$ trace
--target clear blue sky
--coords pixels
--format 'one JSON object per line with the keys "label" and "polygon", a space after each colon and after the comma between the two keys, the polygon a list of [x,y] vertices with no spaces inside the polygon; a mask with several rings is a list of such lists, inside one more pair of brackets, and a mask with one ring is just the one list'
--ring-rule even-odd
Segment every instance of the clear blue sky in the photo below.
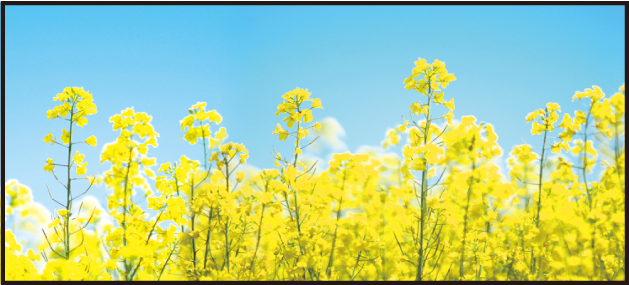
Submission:
{"label": "clear blue sky", "polygon": [[[313,110],[315,120],[333,116],[347,133],[342,139],[351,153],[365,145],[379,146],[387,130],[402,123],[401,115],[407,116],[410,104],[422,99],[417,92],[404,89],[403,79],[408,77],[418,57],[445,61],[447,70],[458,78],[445,91],[445,99],[455,98],[455,118],[473,114],[478,120],[493,124],[506,157],[514,145],[522,144],[522,138],[537,148],[541,145],[541,136],[532,137],[524,116],[550,102],[558,102],[565,113],[584,108],[579,102],[570,102],[575,92],[598,84],[609,97],[625,82],[625,6],[212,6],[6,6],[5,23],[5,127],[5,179],[17,179],[31,188],[36,201],[52,210],[55,205],[49,198],[45,186],[46,181],[58,198],[63,191],[52,175],[42,170],[48,157],[62,162],[67,156],[63,147],[44,144],[43,139],[50,131],[58,138],[67,121],[47,120],[45,112],[58,104],[52,98],[68,86],[82,86],[93,94],[98,113],[89,117],[89,123],[73,135],[77,138],[96,135],[98,147],[77,146],[88,162],[88,174],[105,171],[111,165],[99,164],[101,147],[117,137],[108,118],[129,106],[152,115],[154,128],[160,135],[157,149],[149,148],[149,156],[157,158],[158,164],[175,161],[182,155],[201,161],[203,152],[199,145],[190,146],[183,138],[179,123],[190,106],[200,101],[221,113],[230,141],[245,144],[251,153],[248,163],[260,168],[274,167],[270,154],[273,146],[286,155],[293,146],[292,141],[280,142],[271,133],[283,118],[274,116],[284,93],[297,87],[308,88],[314,98],[320,98],[324,109]],[[99,185],[89,191],[106,206],[107,189]]]}

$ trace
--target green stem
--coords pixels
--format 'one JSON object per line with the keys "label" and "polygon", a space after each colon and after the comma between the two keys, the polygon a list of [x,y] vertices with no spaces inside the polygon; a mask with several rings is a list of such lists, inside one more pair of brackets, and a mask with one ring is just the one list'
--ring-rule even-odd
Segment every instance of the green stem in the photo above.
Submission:
{"label": "green stem", "polygon": [[[298,232],[298,236],[301,237],[300,220],[299,215],[298,196],[297,191],[298,190],[293,187],[294,200],[295,204],[295,209],[296,221]],[[299,148],[299,135],[300,121],[298,121],[297,129],[297,133],[296,148]],[[295,159],[293,165],[296,171],[297,169],[297,163],[298,155],[296,152],[295,157]],[[298,242],[300,246],[301,253],[303,254],[303,248],[302,248],[300,243]],[[297,179],[298,178],[295,178],[295,184]],[[298,108],[298,113],[299,111],[299,106]]]}
{"label": "green stem", "polygon": [[[226,217],[225,226],[225,260],[224,265],[226,262],[227,266],[227,271],[230,272],[229,256],[230,246],[228,238],[229,238],[229,223],[230,217],[228,216]],[[226,190],[228,194],[230,192],[229,187],[229,170],[227,158],[225,156],[224,160],[226,169]]]}
{"label": "green stem", "polygon": [[71,207],[71,167],[72,157],[71,159],[72,151],[72,135],[74,111],[74,103],[70,113],[70,125],[68,145],[68,158],[67,175],[68,179],[67,184],[67,199],[66,210],[68,211],[64,218],[65,220],[65,249],[66,257],[65,255],[66,260],[69,260],[70,254],[70,231],[69,218]]}
{"label": "green stem", "polygon": [[[182,196],[180,194],[178,183],[178,179],[176,175],[176,170],[173,176],[173,177],[175,180],[175,184],[177,196],[178,197]],[[184,226],[182,223],[181,228],[181,232],[184,232]],[[178,168],[177,167],[177,162],[175,162],[174,165],[174,169]]]}
{"label": "green stem", "polygon": [[[584,186],[586,190],[588,197],[587,199],[590,213],[592,212],[592,206],[593,198],[587,183],[587,149],[588,135],[589,117],[591,113],[592,108],[596,102],[592,101],[590,108],[586,117],[586,121],[584,131],[584,135],[583,158],[583,172]],[[594,254],[595,246],[595,228],[591,221],[592,229],[591,248],[593,253],[592,255],[593,275],[596,275],[596,255]]]}
{"label": "green stem", "polygon": [[[427,186],[428,163],[424,158],[424,169],[422,172],[422,185],[421,194],[421,212],[420,235],[420,246],[418,260],[416,277],[415,281],[422,281],[424,266],[424,246],[423,248],[424,233],[425,217],[427,210],[426,202]],[[429,79],[428,84],[429,88],[428,93],[428,110],[426,124],[424,132],[424,145],[426,145],[428,140],[430,127],[430,118],[431,108],[432,92]]]}
{"label": "green stem", "polygon": [[[544,166],[545,150],[545,145],[548,131],[544,131],[544,138],[541,157],[540,163],[540,167],[538,189],[538,207],[536,223],[536,227],[539,228],[540,226],[540,214],[541,210],[542,190],[543,170]],[[545,126],[548,127],[548,124]]]}
{"label": "green stem", "polygon": [[[482,263],[481,265],[480,263],[476,281],[477,280],[478,281],[480,280],[480,276],[483,268]],[[491,226],[490,222],[487,222],[486,225],[486,232],[488,236],[490,233],[490,226]],[[487,241],[484,242],[483,254],[485,254],[487,246]],[[485,210],[485,215],[487,214]]]}
{"label": "green stem", "polygon": [[[261,238],[261,235],[262,223],[266,204],[263,204],[262,207],[261,215],[259,225],[257,236],[256,247],[254,251],[254,254],[251,262],[250,269],[250,274],[248,279],[251,279],[251,274],[254,274],[254,269],[255,261],[260,242]],[[265,187],[265,192],[266,192],[268,188],[269,180],[267,180]]]}
{"label": "green stem", "polygon": [[212,233],[211,225],[213,216],[213,207],[210,207],[210,214],[208,220],[208,230],[206,240],[206,245],[204,261],[204,269],[208,268],[207,267],[207,259],[208,253],[209,251],[211,255],[211,250],[210,245]]}
{"label": "green stem", "polygon": [[586,174],[587,176],[587,142],[589,121],[589,117],[591,113],[592,107],[595,103],[593,101],[586,117],[586,121],[584,131],[584,135],[583,158],[583,167],[582,169],[584,182],[584,186],[588,196],[587,200],[590,211],[592,210],[592,199],[589,187],[588,186],[587,179]]}
{"label": "green stem", "polygon": [[[301,255],[304,255],[304,250],[299,240],[301,237],[301,229],[299,213],[298,196],[297,189],[293,189],[294,198],[295,204],[295,210],[296,220],[298,232],[298,239],[297,243],[299,246]],[[300,122],[302,121],[297,121],[297,131],[296,148],[299,148],[299,140],[300,142],[299,136]],[[294,164],[293,162],[293,167],[297,170],[298,153],[295,153]],[[298,114],[300,112],[299,108],[300,104],[298,104],[297,109]],[[294,181],[296,184],[297,177],[297,175]],[[303,277],[305,278],[305,271]]]}
{"label": "green stem", "polygon": [[[194,179],[191,179],[191,193],[190,202],[192,210],[191,221],[191,230],[194,235],[195,223],[195,216],[193,206],[194,208]],[[194,267],[193,272],[196,273],[197,262],[196,251],[196,239],[192,237],[193,257],[193,265]]]}
{"label": "green stem", "polygon": [[[145,243],[145,246],[148,245],[148,244],[157,224],[159,221],[160,216],[161,218],[162,212],[160,212],[156,219],[156,220],[148,235],[147,239]],[[141,257],[136,267],[132,273],[131,277],[128,279],[132,280],[136,274],[144,258],[142,257]]]}
{"label": "green stem", "polygon": [[[387,273],[386,270],[386,248],[387,247],[383,248],[381,252],[382,260],[381,264],[382,272],[382,280],[386,280]],[[381,235],[384,240],[385,233],[384,235],[385,219],[384,211],[385,209],[385,201],[382,202],[381,211],[382,224]]]}
{"label": "green stem", "polygon": [[[549,124],[548,117],[549,117],[547,109],[545,109],[547,121],[546,119],[544,134],[544,138],[542,148],[542,152],[540,160],[540,165],[538,185],[538,199],[536,223],[536,226],[539,230],[541,220],[540,215],[541,209],[542,191],[543,173],[545,154],[545,148],[548,131]],[[531,252],[531,273],[534,274],[535,272],[535,266],[536,260],[534,256],[534,249]]]}
{"label": "green stem", "polygon": [[331,251],[328,264],[326,271],[328,278],[330,278],[331,274],[331,269],[333,262],[333,258],[336,240],[338,229],[338,223],[340,218],[341,208],[343,197],[343,195],[346,175],[345,177],[345,173],[342,186],[341,197],[339,200],[339,203],[337,211],[337,217],[335,225],[335,229]]}
{"label": "green stem", "polygon": [[174,246],[169,255],[160,272],[160,275],[158,277],[158,281],[160,281],[162,275],[167,265],[170,260],[172,255],[176,248],[176,246]]}
{"label": "green stem", "polygon": [[[127,246],[126,235],[126,230],[127,226],[126,222],[127,210],[127,190],[128,186],[129,178],[130,167],[132,159],[132,153],[133,149],[132,146],[129,150],[130,153],[126,176],[125,177],[124,195],[123,208],[123,246]],[[128,259],[124,258],[125,276],[125,281],[129,281],[128,278],[129,265],[127,260]]]}
{"label": "green stem", "polygon": [[[473,177],[476,166],[475,165],[475,160],[473,160],[472,167],[472,172],[470,178],[470,187],[468,188],[466,208],[465,207],[464,226],[464,230],[462,242],[461,258],[459,266],[459,277],[463,277],[464,275],[464,262],[466,253],[465,251],[466,243],[466,239],[468,219],[468,213],[471,196],[472,190],[473,189],[474,177]],[[473,141],[472,143],[472,150],[473,148]]]}
{"label": "green stem", "polygon": [[[619,138],[618,127],[618,123],[614,125],[615,132],[614,130],[615,136],[615,152],[614,150],[615,158],[615,168],[618,178],[619,187],[620,185],[624,190],[624,187],[621,182],[625,181],[621,178],[620,165],[619,166],[620,158],[620,147]],[[624,195],[623,198],[623,204],[625,203],[624,199]]]}
{"label": "green stem", "polygon": [[207,155],[206,138],[203,127],[203,125],[201,122],[201,127],[203,140],[204,158],[204,170],[207,170],[207,161],[208,163]]}
{"label": "green stem", "polygon": [[[360,250],[358,255],[356,261],[355,265],[353,269],[351,279],[350,281],[353,281],[356,276],[355,277],[355,272],[357,267],[359,263],[362,252],[362,250]],[[366,237],[366,233],[363,238],[363,242],[364,241]]]}

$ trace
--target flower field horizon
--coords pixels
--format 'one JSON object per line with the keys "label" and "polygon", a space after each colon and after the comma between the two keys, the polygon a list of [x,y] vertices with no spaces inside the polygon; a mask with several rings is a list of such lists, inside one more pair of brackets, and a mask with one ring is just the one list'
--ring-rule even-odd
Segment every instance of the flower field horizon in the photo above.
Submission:
{"label": "flower field horizon", "polygon": [[[60,164],[49,158],[44,167],[67,190],[60,201],[50,197],[61,206],[43,232],[46,242],[38,245],[39,255],[31,249],[24,255],[11,229],[5,230],[5,271],[9,280],[256,280],[624,280],[625,217],[624,126],[624,85],[609,99],[597,85],[575,94],[573,100],[585,101],[588,110],[560,115],[561,105],[551,102],[526,116],[527,123],[532,122],[531,134],[544,136],[544,143],[539,148],[526,144],[515,147],[510,154],[508,177],[503,177],[491,159],[502,152],[492,125],[466,115],[453,124],[454,98],[444,100],[444,90],[456,77],[436,58],[432,64],[419,57],[409,77],[404,79],[405,87],[428,98],[412,103],[402,125],[387,132],[383,148],[402,147],[404,159],[366,154],[337,153],[319,175],[299,159],[303,149],[316,141],[308,130],[322,130],[321,122],[314,122],[314,110],[323,109],[322,102],[305,89],[297,88],[284,94],[275,115],[286,114],[273,133],[281,141],[294,138],[294,150],[285,157],[274,151],[276,169],[265,169],[245,180],[245,172],[234,172],[250,157],[245,145],[229,141],[225,127],[212,131],[224,119],[216,110],[206,111],[207,102],[198,102],[180,122],[186,142],[204,147],[201,161],[182,156],[179,161],[165,163],[154,173],[155,157],[148,157],[148,146],[156,148],[159,135],[150,123],[153,116],[128,108],[110,118],[114,131],[121,131],[117,140],[104,146],[99,163],[111,163],[111,169],[99,175],[88,175],[84,155],[72,149],[76,145],[97,146],[97,137],[73,138],[73,126],[86,127],[89,116],[98,112],[93,95],[81,87],[67,87],[53,99],[61,104],[47,111],[47,118],[68,120],[70,128],[57,137],[50,132],[42,141],[67,148],[67,160]],[[42,215],[34,204],[30,190],[14,179],[5,185],[5,215]],[[83,202],[76,208],[74,201],[96,184],[104,184],[112,191],[106,212],[95,206],[82,212]],[[587,174],[596,163],[605,166],[601,179],[587,182]],[[83,178],[89,183],[88,189],[72,192],[72,182]],[[158,214],[153,218],[135,203],[146,199],[149,208]],[[578,158],[576,166],[558,155],[564,151]],[[563,130],[556,141],[546,139],[556,126]],[[68,173],[65,185],[55,174],[55,167]],[[44,272],[39,272],[31,262],[45,260]],[[432,116],[440,104],[448,111],[441,116]],[[116,223],[100,224],[108,214]],[[153,178],[156,192],[151,191],[147,178]],[[435,125],[437,119],[449,122],[442,128]],[[407,137],[407,144],[402,144],[400,134]]]}

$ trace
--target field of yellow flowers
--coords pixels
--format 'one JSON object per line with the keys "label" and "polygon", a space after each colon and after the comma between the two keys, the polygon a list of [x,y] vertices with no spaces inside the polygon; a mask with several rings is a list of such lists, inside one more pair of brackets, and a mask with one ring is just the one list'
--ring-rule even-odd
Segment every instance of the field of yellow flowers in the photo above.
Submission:
{"label": "field of yellow flowers", "polygon": [[[149,146],[156,147],[159,135],[151,124],[151,115],[129,108],[109,118],[119,137],[104,148],[99,161],[112,167],[100,175],[86,175],[88,167],[80,148],[97,145],[96,137],[73,137],[73,128],[86,126],[88,116],[98,111],[91,94],[80,87],[67,87],[53,99],[60,104],[47,112],[48,118],[69,121],[58,140],[51,131],[43,141],[59,145],[63,154],[67,149],[67,161],[47,160],[44,170],[68,191],[50,196],[63,209],[56,211],[41,233],[45,238],[38,251],[25,252],[11,230],[5,230],[4,266],[5,280],[625,280],[625,97],[624,86],[608,99],[597,85],[573,95],[586,108],[573,114],[561,113],[561,106],[551,102],[525,117],[533,135],[544,136],[543,145],[517,145],[508,157],[509,177],[503,177],[491,159],[502,154],[492,125],[466,115],[453,124],[454,98],[445,99],[443,90],[456,79],[438,59],[431,64],[420,58],[404,82],[406,89],[420,92],[401,125],[387,133],[384,148],[402,147],[403,159],[364,154],[336,153],[328,166],[306,165],[299,160],[303,150],[316,140],[308,131],[323,128],[314,118],[322,102],[300,87],[284,94],[275,114],[284,120],[272,131],[284,143],[295,143],[294,152],[284,155],[274,151],[276,169],[264,169],[247,181],[238,167],[247,162],[248,150],[242,143],[228,142],[225,127],[216,129],[223,119],[216,110],[206,111],[206,102],[193,105],[180,123],[184,140],[204,148],[204,157],[194,160],[182,155],[181,159],[160,165],[156,174],[151,168],[157,160],[149,155]],[[5,215],[14,220],[33,210],[31,193],[15,179],[5,185]],[[89,190],[72,187],[75,180],[84,179],[91,185],[102,182],[113,192],[108,198],[108,213],[71,203]],[[586,180],[596,163],[604,168],[598,180]],[[115,226],[96,227],[105,215],[115,220]],[[441,104],[450,111],[436,116],[433,107]],[[563,152],[574,157],[575,165],[557,155]],[[557,139],[548,135],[555,127],[563,130]],[[136,204],[146,198],[151,214]],[[45,268],[38,270],[32,261],[45,261]],[[435,122],[448,121],[442,129]],[[152,178],[156,183],[149,186],[147,178]],[[403,134],[408,144],[400,144]],[[314,174],[314,167],[325,170]],[[144,197],[136,192],[146,190]]]}

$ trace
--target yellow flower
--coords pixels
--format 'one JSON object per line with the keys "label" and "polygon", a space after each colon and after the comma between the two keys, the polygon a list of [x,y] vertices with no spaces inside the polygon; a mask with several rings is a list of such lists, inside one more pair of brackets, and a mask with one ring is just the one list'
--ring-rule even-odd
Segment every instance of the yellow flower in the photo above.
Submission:
{"label": "yellow flower", "polygon": [[561,153],[561,149],[563,148],[566,152],[569,150],[569,146],[567,142],[563,141],[565,142],[555,143],[553,143],[551,147],[551,151],[558,154]]}
{"label": "yellow flower", "polygon": [[546,106],[548,112],[559,111],[561,111],[558,103],[554,103],[549,102]]}
{"label": "yellow flower", "polygon": [[[158,170],[158,173],[168,173],[168,172],[171,167],[170,161],[166,163],[162,164]],[[212,159],[209,160],[212,161]]]}
{"label": "yellow flower", "polygon": [[238,171],[236,180],[238,183],[242,182],[242,181],[245,177],[245,176],[244,172],[239,172]]}
{"label": "yellow flower", "polygon": [[538,111],[534,111],[530,113],[526,116],[526,123],[527,123],[539,117],[540,115]]}
{"label": "yellow flower", "polygon": [[40,255],[35,254],[33,250],[31,249],[29,249],[27,253],[28,258],[32,260],[39,261],[40,261],[41,257]]}
{"label": "yellow flower", "polygon": [[147,199],[149,208],[154,210],[157,211],[163,207],[165,203],[165,197],[163,196],[161,196],[156,198],[154,197],[148,197]]}
{"label": "yellow flower", "polygon": [[544,132],[544,125],[540,124],[536,122],[533,122],[531,131],[532,135],[541,134]]}
{"label": "yellow flower", "polygon": [[190,108],[192,109],[196,109],[200,112],[206,111],[205,110],[205,108],[207,104],[206,102],[196,102],[198,103],[194,105]]}
{"label": "yellow flower", "polygon": [[61,209],[63,210],[57,210],[57,212],[61,217],[65,217],[67,215],[68,211],[69,210],[65,210]]}
{"label": "yellow flower", "polygon": [[222,118],[220,114],[214,110],[208,112],[208,120],[211,121],[212,121],[218,124],[222,121]]}
{"label": "yellow flower", "polygon": [[77,164],[83,163],[82,162],[82,161],[84,157],[84,155],[79,153],[79,151],[76,151],[76,153],[73,159],[73,161]]}
{"label": "yellow flower", "polygon": [[190,115],[184,118],[184,119],[180,121],[181,129],[183,131],[185,127],[192,127],[194,122],[194,116]]}
{"label": "yellow flower", "polygon": [[271,134],[278,134],[279,136],[279,140],[283,141],[284,140],[289,136],[289,132],[284,130],[283,129],[279,123],[278,123],[276,127],[276,130]]}
{"label": "yellow flower", "polygon": [[52,143],[56,142],[52,139],[52,133],[50,133],[43,139],[44,141],[44,142],[48,143]]}
{"label": "yellow flower", "polygon": [[322,127],[320,123],[318,122],[313,126],[319,131],[321,131]]}
{"label": "yellow flower", "polygon": [[445,117],[448,121],[448,123],[449,123],[453,122],[451,120],[453,119],[454,115],[451,109],[445,116],[444,114],[444,119]]}
{"label": "yellow flower", "polygon": [[322,104],[321,106],[321,102],[319,98],[312,100],[312,107],[310,108],[314,109],[319,108],[323,109]]}
{"label": "yellow flower", "polygon": [[454,100],[454,98],[451,99],[451,100],[445,103],[444,104],[445,107],[452,111],[453,110],[455,109]]}
{"label": "yellow flower", "polygon": [[89,145],[94,147],[95,145],[96,147],[97,140],[95,136],[91,136],[84,142]]}
{"label": "yellow flower", "polygon": [[88,120],[83,116],[79,117],[78,117],[73,120],[77,123],[78,126],[82,127],[87,124]]}
{"label": "yellow flower", "polygon": [[209,148],[212,149],[216,147],[224,141],[228,136],[224,127],[221,127],[217,133],[216,133],[214,138],[210,138],[210,144]]}
{"label": "yellow flower", "polygon": [[77,172],[77,176],[84,175],[87,171],[86,166],[88,163],[89,162],[84,162],[86,163],[77,164],[76,171]]}
{"label": "yellow flower", "polygon": [[53,159],[50,159],[50,158],[46,160],[47,164],[44,168],[45,171],[50,172],[54,169]]}
{"label": "yellow flower", "polygon": [[398,131],[403,132],[405,132],[408,125],[409,126],[410,124],[406,119],[403,124],[398,127]]}
{"label": "yellow flower", "polygon": [[48,224],[48,228],[53,228],[58,226],[60,222],[60,219],[56,218],[58,219],[54,219],[53,222],[52,220],[50,224]]}
{"label": "yellow flower", "polygon": [[289,128],[293,128],[292,127],[295,121],[296,122],[300,121],[300,113],[295,112],[294,110],[290,110],[289,112],[289,116],[285,118],[284,119],[284,120]]}
{"label": "yellow flower", "polygon": [[523,163],[526,164],[536,158],[535,154],[531,153],[532,149],[532,147],[528,145],[521,145],[519,146],[515,146],[512,152],[511,151],[511,155],[517,155],[518,159]]}
{"label": "yellow flower", "polygon": [[62,130],[63,134],[61,138],[64,143],[67,144],[71,141],[70,140],[71,132],[67,132],[66,129],[64,129]]}

